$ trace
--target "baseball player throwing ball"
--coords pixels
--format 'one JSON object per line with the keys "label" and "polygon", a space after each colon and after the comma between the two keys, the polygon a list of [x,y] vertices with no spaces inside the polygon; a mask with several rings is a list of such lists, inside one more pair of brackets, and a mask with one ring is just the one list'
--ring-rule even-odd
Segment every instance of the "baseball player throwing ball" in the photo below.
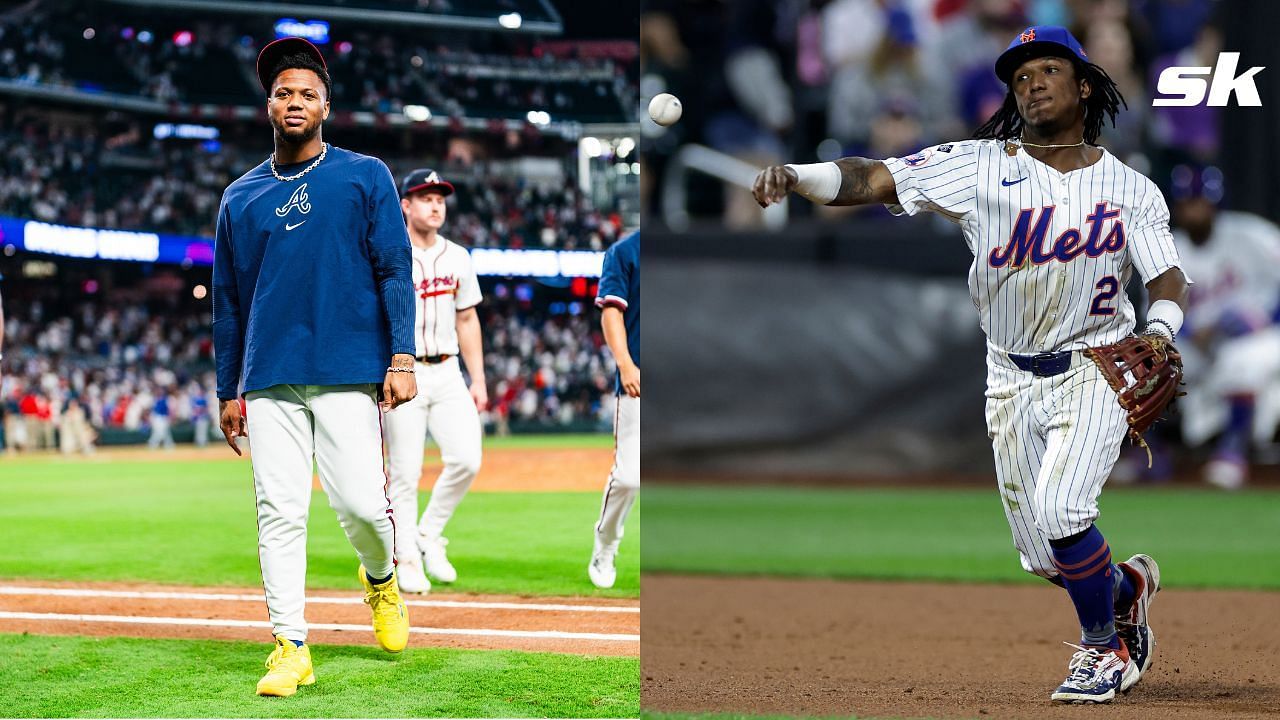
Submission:
{"label": "baseball player throwing ball", "polygon": [[224,193],[217,218],[213,283],[213,320],[221,430],[237,455],[236,436],[251,436],[262,576],[276,647],[266,662],[268,672],[256,686],[259,695],[289,696],[315,680],[304,618],[307,522],[314,460],[325,492],[361,562],[359,577],[372,610],[374,634],[382,648],[397,653],[407,645],[410,624],[393,573],[394,530],[383,470],[379,396],[392,408],[414,398],[410,251],[391,174],[381,161],[323,143],[320,129],[329,112],[330,80],[320,51],[301,38],[285,38],[265,46],[256,62],[276,146],[271,157],[232,183]]}
{"label": "baseball player throwing ball", "polygon": [[606,342],[614,356],[618,371],[616,380],[617,406],[615,421],[615,461],[603,494],[601,513],[596,525],[593,555],[588,567],[589,578],[597,588],[610,589],[616,581],[615,559],[627,516],[638,495],[640,483],[640,282],[639,253],[640,235],[637,230],[611,246],[605,254],[596,303],[602,310],[602,328]]}
{"label": "baseball player throwing ball", "polygon": [[[999,491],[1023,568],[1067,589],[1083,631],[1066,678],[1050,697],[1063,702],[1106,702],[1129,688],[1150,668],[1154,643],[1147,612],[1159,585],[1159,569],[1150,557],[1139,554],[1117,565],[1095,521],[1099,514],[1097,500],[1127,434],[1136,438],[1174,394],[1180,370],[1172,343],[1181,326],[1187,284],[1170,234],[1167,204],[1155,184],[1095,144],[1105,117],[1113,119],[1123,101],[1105,70],[1091,63],[1076,39],[1063,27],[1037,26],[1022,31],[995,63],[995,72],[1009,89],[1002,108],[969,140],[937,145],[909,157],[878,160],[850,157],[831,163],[769,167],[757,176],[753,194],[763,207],[783,200],[792,191],[820,203],[836,205],[883,203],[897,216],[932,211],[959,225],[975,258],[967,281],[987,339],[987,426],[993,446]],[[1132,336],[1136,314],[1123,289],[1136,270],[1152,299],[1142,336]],[[1149,374],[1143,387],[1120,390],[1120,369]],[[1134,403],[1158,390],[1161,403]]]}
{"label": "baseball player throwing ball", "polygon": [[[400,183],[400,206],[407,223],[412,247],[413,302],[416,309],[414,335],[418,397],[385,415],[391,500],[396,522],[397,572],[402,591],[426,594],[433,580],[447,584],[457,580],[457,572],[448,559],[443,532],[477,474],[481,460],[482,430],[478,412],[488,405],[482,350],[481,328],[476,309],[483,297],[467,250],[438,234],[446,218],[446,198],[454,193],[454,187],[429,168],[410,172]],[[418,490],[428,430],[441,450],[444,467],[435,484],[426,511],[418,518]],[[459,352],[471,377],[470,391],[464,381],[458,361]]]}

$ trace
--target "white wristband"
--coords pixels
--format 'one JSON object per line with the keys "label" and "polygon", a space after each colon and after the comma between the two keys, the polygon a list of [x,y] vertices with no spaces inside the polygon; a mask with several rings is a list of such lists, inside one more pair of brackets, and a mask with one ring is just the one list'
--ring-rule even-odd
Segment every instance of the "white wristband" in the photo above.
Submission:
{"label": "white wristband", "polygon": [[1143,332],[1157,332],[1163,335],[1166,330],[1172,335],[1168,338],[1171,342],[1183,326],[1184,314],[1176,302],[1162,299],[1152,303],[1147,312],[1147,325]]}
{"label": "white wristband", "polygon": [[825,205],[837,197],[842,183],[842,174],[839,167],[833,162],[812,164],[787,164],[797,175],[799,180],[794,190],[798,194],[816,203]]}

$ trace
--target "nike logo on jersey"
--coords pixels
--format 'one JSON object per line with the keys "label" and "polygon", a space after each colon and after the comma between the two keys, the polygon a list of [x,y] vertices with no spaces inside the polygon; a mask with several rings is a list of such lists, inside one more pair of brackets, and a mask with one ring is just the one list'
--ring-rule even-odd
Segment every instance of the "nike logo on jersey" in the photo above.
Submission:
{"label": "nike logo on jersey", "polygon": [[[1089,227],[1087,239],[1081,244],[1082,234],[1078,228],[1069,228],[1057,237],[1047,252],[1043,247],[1056,206],[1041,207],[1033,229],[1032,218],[1036,211],[1032,209],[1022,209],[1007,244],[993,249],[989,254],[989,263],[994,269],[1010,265],[1015,269],[1021,267],[1028,258],[1037,266],[1056,260],[1066,263],[1083,254],[1095,258],[1110,252],[1116,252],[1124,248],[1126,240],[1123,222],[1119,220],[1120,209],[1108,209],[1108,202],[1100,202],[1084,220]],[[1108,233],[1103,238],[1103,224],[1109,220],[1113,220]]]}
{"label": "nike logo on jersey", "polygon": [[1002,179],[1001,184],[1006,187],[1014,185],[1019,183],[1027,179],[1027,175],[1014,181],[1010,181],[1006,179]]}
{"label": "nike logo on jersey", "polygon": [[286,224],[285,228],[288,232],[298,227],[306,222],[306,220],[299,222],[295,224]]}

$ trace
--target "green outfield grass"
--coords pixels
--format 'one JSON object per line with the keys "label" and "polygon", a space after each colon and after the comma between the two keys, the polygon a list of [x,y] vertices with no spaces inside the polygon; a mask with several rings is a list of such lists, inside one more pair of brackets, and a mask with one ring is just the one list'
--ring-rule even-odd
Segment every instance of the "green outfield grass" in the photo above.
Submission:
{"label": "green outfield grass", "polygon": [[[134,581],[202,585],[256,586],[260,585],[254,495],[249,461],[229,454],[227,459],[192,461],[63,460],[51,457],[0,460],[0,577],[96,581]],[[590,595],[639,597],[640,504],[632,512],[618,559],[618,580],[614,590],[597,591],[585,575],[592,547],[592,527],[599,513],[599,492],[519,493],[475,493],[466,498],[447,529],[450,557],[459,570],[460,582],[440,591],[549,595]],[[308,585],[317,588],[352,589],[357,561],[323,492],[314,492],[309,525]],[[549,436],[539,447],[558,447],[557,443],[613,443],[594,436]]]}
{"label": "green outfield grass", "polygon": [[[996,582],[1043,582],[1021,570],[1000,502],[994,489],[928,489],[924,490],[690,487],[652,485],[645,487],[648,532],[641,560],[645,571]],[[1280,491],[1255,490],[1233,493],[1187,488],[1116,488],[1103,492],[1099,524],[1118,560],[1143,551],[1158,559],[1166,586],[1280,589]]]}
{"label": "green outfield grass", "polygon": [[394,657],[375,648],[316,645],[312,649],[318,682],[290,698],[259,698],[253,692],[270,644],[242,642],[80,638],[0,635],[0,696],[5,697],[4,717],[599,717],[636,717],[639,712],[639,663],[637,659],[512,652],[414,648]]}

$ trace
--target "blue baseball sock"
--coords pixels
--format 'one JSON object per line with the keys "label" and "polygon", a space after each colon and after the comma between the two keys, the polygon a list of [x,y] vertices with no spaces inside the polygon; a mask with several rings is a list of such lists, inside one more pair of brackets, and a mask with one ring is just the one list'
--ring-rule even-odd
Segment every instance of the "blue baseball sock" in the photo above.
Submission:
{"label": "blue baseball sock", "polygon": [[1229,412],[1227,424],[1217,448],[1218,452],[1247,456],[1253,424],[1255,401],[1253,395],[1236,395],[1229,398]]}
{"label": "blue baseball sock", "polygon": [[369,580],[372,585],[376,586],[384,584],[389,581],[393,576],[390,574],[383,578],[379,579],[375,578],[370,574],[366,570],[366,576]]}
{"label": "blue baseball sock", "polygon": [[1075,607],[1082,630],[1082,645],[1120,649],[1120,642],[1115,630],[1114,597],[1115,588],[1114,573],[1109,546],[1095,525],[1087,530],[1064,539],[1050,540],[1055,564],[1066,586],[1067,591]]}
{"label": "blue baseball sock", "polygon": [[297,647],[303,647],[305,643],[304,641],[290,639],[290,643],[291,642]]}

